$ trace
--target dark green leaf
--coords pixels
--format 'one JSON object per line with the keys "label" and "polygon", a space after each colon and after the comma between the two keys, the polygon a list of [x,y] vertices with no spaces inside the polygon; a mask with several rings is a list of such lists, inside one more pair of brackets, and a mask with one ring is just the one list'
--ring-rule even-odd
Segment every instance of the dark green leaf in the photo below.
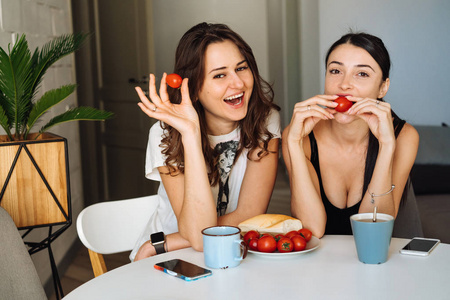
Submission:
{"label": "dark green leaf", "polygon": [[55,105],[66,99],[70,94],[72,94],[76,87],[76,85],[66,85],[57,89],[51,90],[47,92],[42,96],[40,100],[36,102],[31,111],[28,119],[27,126],[27,132],[24,134],[27,135],[30,130],[31,130],[37,120],[49,109]]}
{"label": "dark green leaf", "polygon": [[38,87],[42,79],[42,77],[50,66],[63,57],[77,50],[81,47],[83,43],[90,34],[79,33],[77,34],[68,34],[60,36],[47,43],[42,47],[41,51],[35,51],[32,59],[35,65],[34,68],[35,69],[34,76],[34,88]]}
{"label": "dark green leaf", "polygon": [[4,50],[0,51],[0,88],[3,108],[9,120],[9,122],[16,130],[15,134],[20,136],[20,130],[25,126],[31,105],[31,99],[33,92],[31,76],[33,70],[31,62],[31,54],[28,48],[28,44],[23,34],[14,45],[8,56]]}
{"label": "dark green leaf", "polygon": [[104,111],[89,107],[77,107],[79,108],[74,108],[68,111],[53,118],[45,125],[40,129],[40,133],[44,132],[55,125],[71,121],[89,120],[92,121],[100,121],[112,118],[114,114],[111,112]]}
{"label": "dark green leaf", "polygon": [[8,118],[5,113],[1,105],[0,108],[0,125],[5,131],[6,132],[10,139],[12,139],[12,137],[9,128],[10,130],[10,126]]}

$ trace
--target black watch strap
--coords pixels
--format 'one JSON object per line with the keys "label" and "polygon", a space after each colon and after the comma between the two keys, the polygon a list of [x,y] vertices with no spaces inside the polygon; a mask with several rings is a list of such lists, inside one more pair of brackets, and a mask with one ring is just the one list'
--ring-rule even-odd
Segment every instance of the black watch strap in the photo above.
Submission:
{"label": "black watch strap", "polygon": [[162,243],[153,244],[153,245],[155,248],[157,254],[165,253],[166,251],[164,245],[165,247],[165,242],[160,242]]}

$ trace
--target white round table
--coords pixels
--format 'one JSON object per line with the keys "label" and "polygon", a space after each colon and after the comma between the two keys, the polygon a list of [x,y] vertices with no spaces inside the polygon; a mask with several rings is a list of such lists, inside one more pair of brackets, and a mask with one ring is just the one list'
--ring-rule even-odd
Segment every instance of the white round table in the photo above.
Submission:
{"label": "white round table", "polygon": [[359,262],[356,251],[353,236],[328,236],[322,237],[320,247],[308,253],[280,258],[266,258],[250,253],[239,267],[224,270],[212,269],[212,276],[189,282],[176,278],[157,270],[153,267],[155,263],[175,258],[179,258],[205,267],[203,253],[189,248],[159,255],[120,267],[104,274],[82,285],[66,296],[64,300],[116,299],[290,299],[450,299],[450,245],[440,243],[428,258],[400,254],[399,251],[409,240],[393,238],[390,246],[388,262],[378,265],[370,265]]}

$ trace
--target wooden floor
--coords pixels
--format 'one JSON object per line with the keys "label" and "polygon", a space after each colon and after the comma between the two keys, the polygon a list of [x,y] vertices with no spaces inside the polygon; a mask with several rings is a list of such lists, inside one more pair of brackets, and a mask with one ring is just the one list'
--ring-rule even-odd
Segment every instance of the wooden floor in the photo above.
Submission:
{"label": "wooden floor", "polygon": [[[64,294],[66,295],[73,290],[84,283],[94,278],[94,275],[91,266],[88,251],[83,245],[79,250],[73,261],[68,268],[64,275],[60,274],[61,276],[61,282]],[[130,262],[129,257],[129,252],[122,253],[114,254],[104,256],[105,261],[108,271],[118,267]],[[56,296],[53,294],[48,300],[56,300]]]}
{"label": "wooden floor", "polygon": [[[66,295],[73,290],[84,283],[94,278],[87,250],[83,245],[78,251],[72,262],[65,273],[60,275],[64,294]],[[284,170],[280,170],[277,179],[270,204],[269,203],[268,213],[276,213],[290,215],[290,194],[288,181]],[[114,254],[104,256],[105,261],[108,271],[130,262],[129,257],[129,252]],[[52,300],[56,299],[55,295],[53,295],[48,299]]]}

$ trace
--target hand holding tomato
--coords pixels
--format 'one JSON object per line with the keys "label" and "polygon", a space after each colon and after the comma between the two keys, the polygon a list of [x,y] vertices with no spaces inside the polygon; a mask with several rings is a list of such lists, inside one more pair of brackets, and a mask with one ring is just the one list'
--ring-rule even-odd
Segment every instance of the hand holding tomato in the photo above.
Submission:
{"label": "hand holding tomato", "polygon": [[355,115],[364,120],[368,124],[369,128],[372,133],[378,140],[381,145],[386,144],[395,144],[395,137],[392,119],[392,115],[391,108],[390,104],[379,100],[367,98],[349,97],[353,102],[353,100],[357,101],[352,107],[348,113],[351,115]]}
{"label": "hand holding tomato", "polygon": [[155,118],[171,126],[181,133],[181,135],[189,134],[189,136],[197,136],[200,131],[200,126],[197,112],[193,106],[189,95],[188,82],[186,78],[181,87],[181,102],[178,104],[173,104],[170,100],[167,91],[166,80],[167,76],[165,72],[161,80],[160,93],[157,92],[154,75],[150,73],[149,88],[149,100],[140,87],[135,87],[141,101],[138,104],[142,111],[152,118]]}
{"label": "hand holding tomato", "polygon": [[338,104],[333,101],[337,96],[327,95],[318,95],[307,100],[299,102],[295,105],[291,121],[289,126],[287,138],[288,142],[292,141],[296,143],[301,140],[310,133],[318,122],[322,120],[327,120],[334,119],[333,114],[325,108],[335,108]]}

